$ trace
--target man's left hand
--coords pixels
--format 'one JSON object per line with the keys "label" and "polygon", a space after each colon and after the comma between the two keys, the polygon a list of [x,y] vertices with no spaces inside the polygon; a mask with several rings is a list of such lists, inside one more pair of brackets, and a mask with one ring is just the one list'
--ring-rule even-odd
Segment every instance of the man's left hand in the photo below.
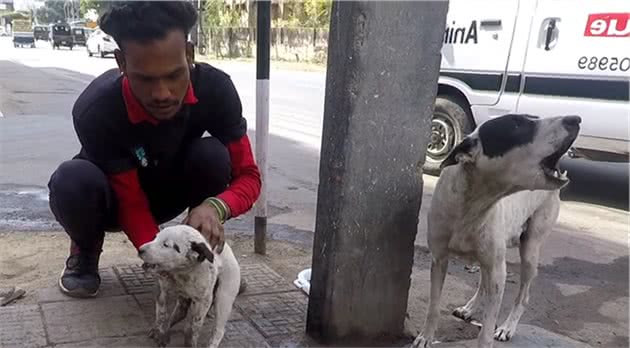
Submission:
{"label": "man's left hand", "polygon": [[209,243],[213,250],[218,244],[217,252],[220,253],[222,252],[225,239],[224,234],[224,229],[219,217],[219,214],[215,208],[203,202],[202,204],[196,207],[189,212],[188,216],[184,219],[183,224],[186,224],[198,230],[206,239]]}

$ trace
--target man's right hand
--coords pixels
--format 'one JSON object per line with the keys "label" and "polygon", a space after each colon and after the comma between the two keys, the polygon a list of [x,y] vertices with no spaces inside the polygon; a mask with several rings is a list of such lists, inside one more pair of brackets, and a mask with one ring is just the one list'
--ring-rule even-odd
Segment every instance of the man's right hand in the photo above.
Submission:
{"label": "man's right hand", "polygon": [[198,230],[207,240],[213,250],[218,245],[219,247],[215,250],[219,253],[222,252],[225,239],[224,233],[224,229],[219,217],[219,214],[214,207],[206,203],[202,203],[202,204],[192,209],[186,218],[184,219],[183,224],[186,224]]}

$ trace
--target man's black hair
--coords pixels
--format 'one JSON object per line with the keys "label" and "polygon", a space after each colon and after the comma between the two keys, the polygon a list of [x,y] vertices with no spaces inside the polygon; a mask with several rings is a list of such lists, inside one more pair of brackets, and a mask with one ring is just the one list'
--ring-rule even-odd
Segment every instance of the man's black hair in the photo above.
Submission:
{"label": "man's black hair", "polygon": [[120,2],[116,1],[99,19],[99,26],[104,32],[112,36],[122,50],[122,43],[126,41],[133,41],[141,43],[146,43],[155,40],[163,39],[171,30],[181,30],[187,37],[197,20],[197,12],[193,4],[188,1],[134,1]]}

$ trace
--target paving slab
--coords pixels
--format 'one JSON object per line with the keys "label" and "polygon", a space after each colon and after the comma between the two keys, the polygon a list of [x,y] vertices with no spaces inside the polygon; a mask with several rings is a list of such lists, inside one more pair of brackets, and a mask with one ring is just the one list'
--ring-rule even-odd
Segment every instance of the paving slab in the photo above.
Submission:
{"label": "paving slab", "polygon": [[94,338],[131,336],[146,333],[149,329],[149,325],[138,304],[131,295],[93,299],[45,303],[41,305],[50,342],[56,344],[86,341]]}
{"label": "paving slab", "polygon": [[[249,323],[245,321],[236,321],[227,323],[225,334],[219,348],[246,347],[256,348],[265,347],[271,347],[265,341],[264,337]],[[101,338],[90,340],[59,345],[54,346],[57,348],[72,348],[95,347],[156,347],[154,341],[145,334],[135,336],[111,338]],[[183,346],[184,339],[182,330],[173,330],[171,333],[171,339],[168,346],[179,347]],[[199,339],[200,346],[206,346],[210,339],[211,334],[210,327],[204,326]]]}
{"label": "paving slab", "polygon": [[304,332],[305,328],[307,306],[308,298],[301,292],[285,292],[237,298],[235,306],[241,310],[244,316],[248,317],[257,329],[267,338],[279,335],[291,335]]}
{"label": "paving slab", "polygon": [[[504,342],[494,341],[494,348],[529,348],[533,347],[542,348],[592,348],[592,346],[552,332],[536,326],[524,324],[518,325],[516,334],[510,341]],[[477,348],[477,339],[457,342],[445,342],[432,345],[435,348]]]}
{"label": "paving slab", "polygon": [[[145,316],[150,323],[153,323],[155,319],[155,300],[153,294],[139,294],[134,296],[139,304]],[[245,320],[239,309],[235,305],[230,316],[229,321],[241,320]],[[214,316],[212,312],[208,320],[214,320]]]}
{"label": "paving slab", "polygon": [[20,305],[14,306],[0,307],[0,347],[5,348],[12,347],[43,347],[47,345],[46,335],[40,310],[38,305]]}
{"label": "paving slab", "polygon": [[73,348],[96,347],[156,347],[156,344],[146,335],[140,335],[136,336],[107,338],[102,338],[90,339],[86,341],[76,342],[64,344],[56,345],[55,348]]}
{"label": "paving slab", "polygon": [[[263,336],[256,329],[252,324],[244,320],[237,321],[229,321],[226,325],[226,330],[222,341],[219,347],[249,347],[253,348],[264,347],[270,347]],[[204,325],[202,334],[200,336],[200,342],[203,346],[208,344],[212,335],[213,325],[207,321]],[[174,346],[181,346],[183,343],[183,335],[178,335],[179,340],[173,340]]]}
{"label": "paving slab", "polygon": [[[0,308],[0,347],[77,347],[155,347],[155,343],[146,336],[154,320],[154,297],[155,283],[151,275],[143,271],[140,265],[122,265],[102,269],[103,287],[97,298],[89,299],[75,299],[62,295],[56,287],[39,291],[39,305],[18,305]],[[248,290],[238,297],[232,312],[221,347],[281,347],[285,348],[322,346],[304,334],[308,297],[289,282],[265,264],[242,264],[243,277],[248,283]],[[504,348],[512,347],[519,348],[531,347],[581,348],[590,346],[535,326],[520,324],[517,334],[510,342],[495,342],[493,347]],[[434,343],[435,348],[476,348],[476,339],[459,342]],[[199,341],[203,345],[208,343],[212,334],[215,319],[211,316],[206,319]],[[183,323],[172,328],[170,346],[183,346]]]}
{"label": "paving slab", "polygon": [[267,339],[267,341],[271,347],[284,348],[299,348],[320,347],[322,346],[305,334],[303,333],[300,333],[292,335],[284,335],[271,337]]}
{"label": "paving slab", "polygon": [[253,263],[251,264],[241,264],[241,276],[247,283],[247,288],[243,295],[248,296],[259,294],[288,291],[301,291],[294,286],[268,266],[262,263]]}
{"label": "paving slab", "polygon": [[123,265],[114,267],[127,293],[131,295],[145,293],[153,293],[156,286],[155,280],[152,274],[143,270],[140,264],[134,264],[130,265]]}
{"label": "paving slab", "polygon": [[[109,267],[99,269],[99,273],[101,277],[101,285],[96,298],[108,297],[125,295],[125,291],[121,283],[115,275],[113,268]],[[73,298],[63,294],[57,286],[41,289],[36,292],[40,303],[67,301],[77,300]]]}
{"label": "paving slab", "polygon": [[[243,295],[247,296],[268,293],[290,291],[300,291],[298,289],[268,266],[261,263],[254,263],[250,264],[241,264],[241,276],[247,283],[247,289]],[[128,294],[134,294],[153,293],[156,283],[154,277],[149,273],[144,271],[139,263],[131,265],[117,266],[115,268],[124,288]]]}
{"label": "paving slab", "polygon": [[256,329],[252,324],[244,320],[237,321],[230,321],[226,326],[226,332],[223,340],[220,346],[223,347],[270,347],[263,336]]}

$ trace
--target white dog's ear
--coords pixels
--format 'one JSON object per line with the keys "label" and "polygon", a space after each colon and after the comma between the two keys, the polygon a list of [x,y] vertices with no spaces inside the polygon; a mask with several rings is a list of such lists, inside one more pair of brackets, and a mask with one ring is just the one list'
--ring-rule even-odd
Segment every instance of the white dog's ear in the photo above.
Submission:
{"label": "white dog's ear", "polygon": [[195,251],[198,254],[197,259],[198,262],[204,262],[202,261],[207,260],[211,263],[213,263],[214,259],[214,254],[211,252],[206,243],[203,243],[191,242],[191,250]]}
{"label": "white dog's ear", "polygon": [[474,160],[473,155],[473,151],[478,143],[478,138],[466,137],[456,146],[455,146],[446,159],[442,163],[440,167],[442,169],[448,166],[453,165],[459,163],[472,163]]}

